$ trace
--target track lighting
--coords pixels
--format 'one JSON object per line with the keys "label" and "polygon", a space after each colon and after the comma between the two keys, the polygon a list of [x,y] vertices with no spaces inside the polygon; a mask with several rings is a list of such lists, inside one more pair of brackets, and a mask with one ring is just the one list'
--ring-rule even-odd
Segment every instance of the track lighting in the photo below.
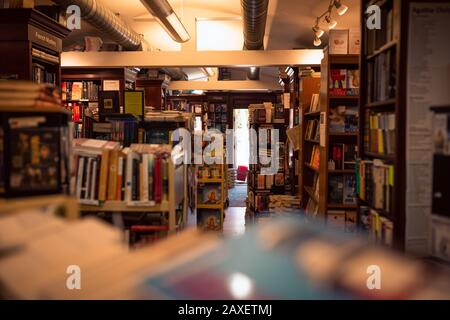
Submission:
{"label": "track lighting", "polygon": [[314,34],[314,46],[320,46],[322,42],[320,39],[324,34],[324,30],[320,26],[321,19],[324,19],[323,22],[326,22],[328,30],[332,30],[337,26],[338,22],[331,18],[333,8],[335,8],[338,15],[341,16],[345,14],[348,11],[349,7],[342,3],[341,0],[330,0],[328,8],[324,13],[316,18],[316,23],[312,29]]}
{"label": "track lighting", "polygon": [[315,37],[313,44],[317,47],[321,45],[322,43],[321,39],[319,37]]}
{"label": "track lighting", "polygon": [[328,25],[328,29],[330,30],[334,29],[337,25],[337,21],[331,18],[331,16],[326,16],[325,18],[325,22],[326,21]]}
{"label": "track lighting", "polygon": [[342,4],[340,0],[336,0],[335,2],[334,0],[334,5],[336,8],[337,13],[341,16],[345,14],[348,10],[349,9],[347,5]]}
{"label": "track lighting", "polygon": [[321,38],[323,36],[324,32],[324,30],[320,29],[321,28],[317,25],[313,27],[313,31],[317,38]]}

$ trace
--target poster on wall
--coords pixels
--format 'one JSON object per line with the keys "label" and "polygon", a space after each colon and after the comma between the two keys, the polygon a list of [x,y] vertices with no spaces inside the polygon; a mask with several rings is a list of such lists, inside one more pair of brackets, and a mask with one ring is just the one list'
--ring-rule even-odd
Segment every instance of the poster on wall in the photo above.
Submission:
{"label": "poster on wall", "polygon": [[411,253],[421,255],[426,255],[428,251],[429,227],[431,210],[432,186],[432,157],[433,153],[432,126],[433,113],[428,109],[432,106],[450,104],[450,91],[448,87],[450,80],[450,43],[444,40],[450,27],[450,3],[430,3],[411,3],[409,13],[407,83],[407,107],[406,140],[407,187],[406,194],[406,250]]}

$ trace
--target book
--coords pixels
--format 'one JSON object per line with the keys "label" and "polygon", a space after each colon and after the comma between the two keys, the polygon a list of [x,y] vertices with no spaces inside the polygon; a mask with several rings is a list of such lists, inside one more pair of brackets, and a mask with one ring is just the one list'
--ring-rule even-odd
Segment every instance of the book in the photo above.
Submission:
{"label": "book", "polygon": [[339,176],[329,176],[328,202],[331,204],[342,204],[343,202],[344,188],[344,184],[343,177],[338,175]]}
{"label": "book", "polygon": [[330,71],[329,90],[329,94],[332,96],[345,96],[347,93],[347,86],[348,82],[347,75],[347,70],[345,69],[331,69]]}
{"label": "book", "polygon": [[222,203],[222,199],[221,184],[200,184],[199,187],[201,197],[200,198],[201,204],[207,204],[218,205]]}
{"label": "book", "polygon": [[[31,192],[36,191],[54,191],[58,189],[59,183],[60,166],[58,149],[60,144],[59,133],[59,128],[51,127],[10,127],[11,152],[9,165],[10,171],[10,188],[15,191]],[[10,119],[10,123],[15,121],[16,119]],[[21,119],[16,120],[21,121]]]}
{"label": "book", "polygon": [[346,204],[356,204],[356,188],[355,190],[356,184],[356,179],[354,175],[345,175],[344,178],[343,199],[343,203]]}
{"label": "book", "polygon": [[198,222],[198,227],[203,230],[212,231],[219,231],[221,228],[222,223],[221,222],[221,210],[217,209],[198,209],[197,213],[199,217],[197,220]]}

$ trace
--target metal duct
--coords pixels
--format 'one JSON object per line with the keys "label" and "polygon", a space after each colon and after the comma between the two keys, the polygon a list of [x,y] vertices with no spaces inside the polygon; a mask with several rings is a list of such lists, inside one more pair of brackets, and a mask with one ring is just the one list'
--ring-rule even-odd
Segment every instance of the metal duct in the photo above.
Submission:
{"label": "metal duct", "polygon": [[244,44],[244,50],[264,50],[264,40],[265,30],[268,8],[268,4],[269,0],[241,0],[241,4],[243,12],[243,16]]}
{"label": "metal duct", "polygon": [[[244,50],[264,50],[264,39],[268,8],[268,4],[269,0],[241,0],[241,4],[243,13]],[[251,80],[259,80],[259,75],[260,71],[259,68],[250,68],[247,74],[247,78]]]}
{"label": "metal duct", "polygon": [[102,32],[108,34],[111,38],[113,40],[124,47],[125,49],[135,51],[141,49],[141,36],[129,27],[125,22],[109,9],[99,3],[95,0],[51,0],[54,2],[66,8],[71,5],[75,5],[79,7],[81,11],[81,17]]}

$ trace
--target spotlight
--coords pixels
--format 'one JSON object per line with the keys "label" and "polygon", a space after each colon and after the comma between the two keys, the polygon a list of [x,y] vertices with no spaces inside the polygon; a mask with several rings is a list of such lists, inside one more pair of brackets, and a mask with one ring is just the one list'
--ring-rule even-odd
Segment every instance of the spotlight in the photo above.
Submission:
{"label": "spotlight", "polygon": [[329,15],[325,17],[325,19],[328,25],[329,30],[330,30],[334,29],[337,25],[337,21],[333,19],[329,16]]}
{"label": "spotlight", "polygon": [[321,27],[317,26],[315,26],[311,29],[313,29],[313,31],[317,38],[321,38],[323,36],[324,32],[325,31],[319,28]]}
{"label": "spotlight", "polygon": [[316,46],[317,47],[321,45],[322,43],[322,41],[316,36],[313,43],[315,47]]}
{"label": "spotlight", "polygon": [[340,0],[335,0],[334,3],[335,8],[336,6],[337,13],[341,16],[345,14],[348,10],[349,9],[348,6],[345,5],[340,2]]}

